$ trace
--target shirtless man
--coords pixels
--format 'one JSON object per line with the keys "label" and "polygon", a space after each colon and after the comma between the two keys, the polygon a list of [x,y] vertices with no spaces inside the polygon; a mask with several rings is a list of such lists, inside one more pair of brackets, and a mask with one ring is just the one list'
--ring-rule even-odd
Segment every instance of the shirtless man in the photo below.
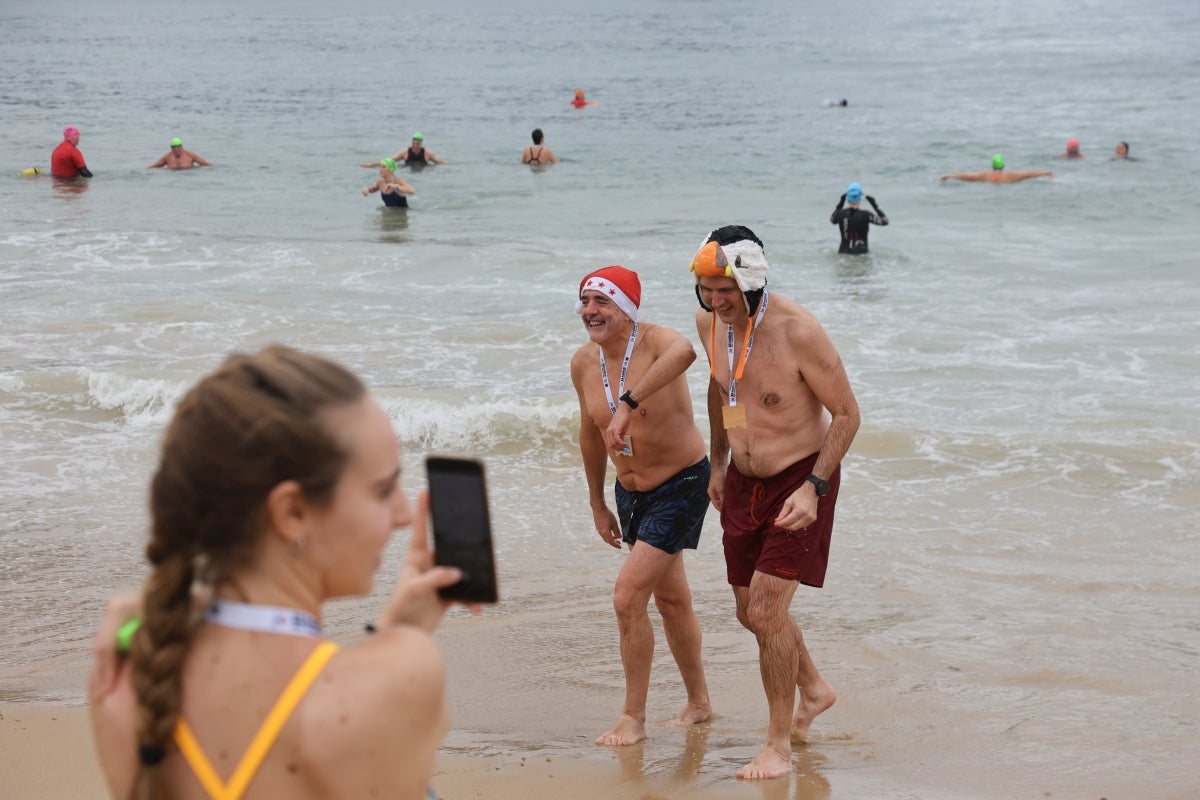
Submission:
{"label": "shirtless man", "polygon": [[1053,177],[1054,173],[1050,171],[1017,171],[1005,172],[1005,161],[1002,155],[996,153],[992,160],[993,170],[970,173],[953,173],[941,176],[940,181],[944,182],[949,179],[972,182],[1012,183],[1042,176]]}
{"label": "shirtless man", "polygon": [[544,134],[540,128],[532,131],[533,146],[526,147],[522,155],[522,163],[536,166],[540,165],[557,164],[558,160],[552,150],[542,145]]}
{"label": "shirtless man", "polygon": [[[623,540],[631,548],[615,582],[614,599],[626,685],[624,708],[617,724],[595,740],[598,745],[631,745],[646,738],[646,702],[655,641],[647,606],[652,594],[660,612],[667,641],[682,677],[687,695],[686,706],[669,724],[680,726],[706,722],[712,713],[701,657],[701,633],[692,602],[681,551],[696,548],[708,503],[709,465],[702,436],[695,424],[685,373],[697,356],[690,342],[675,330],[637,321],[641,285],[635,273],[618,265],[593,271],[581,281],[577,306],[590,341],[574,354],[570,371],[580,405],[581,421],[579,438],[594,526],[602,541],[620,551]],[[607,507],[604,485],[608,459],[616,467],[616,515]]]}
{"label": "shirtless man", "polygon": [[764,779],[785,776],[792,771],[792,741],[805,742],[814,718],[835,704],[836,693],[817,668],[788,609],[799,584],[822,587],[827,564],[834,511],[840,483],[840,464],[860,425],[859,410],[839,354],[814,315],[791,300],[766,291],[768,266],[761,241],[745,226],[727,226],[713,231],[692,262],[701,309],[696,316],[697,331],[711,364],[708,397],[712,468],[708,494],[720,513],[728,576],[735,598],[737,619],[757,637],[761,675],[770,713],[766,739],[758,755],[736,773],[739,778]]}
{"label": "shirtless man", "polygon": [[184,149],[181,139],[177,137],[171,140],[169,151],[147,168],[157,168],[166,167],[173,170],[186,169],[196,166],[213,166],[208,161],[191,151]]}

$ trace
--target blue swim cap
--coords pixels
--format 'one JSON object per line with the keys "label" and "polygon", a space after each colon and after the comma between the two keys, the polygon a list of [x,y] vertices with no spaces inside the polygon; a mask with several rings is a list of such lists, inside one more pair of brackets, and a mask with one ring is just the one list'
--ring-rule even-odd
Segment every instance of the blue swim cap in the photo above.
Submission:
{"label": "blue swim cap", "polygon": [[849,203],[860,203],[863,197],[863,191],[861,185],[856,182],[851,184],[850,184],[846,191],[846,201]]}

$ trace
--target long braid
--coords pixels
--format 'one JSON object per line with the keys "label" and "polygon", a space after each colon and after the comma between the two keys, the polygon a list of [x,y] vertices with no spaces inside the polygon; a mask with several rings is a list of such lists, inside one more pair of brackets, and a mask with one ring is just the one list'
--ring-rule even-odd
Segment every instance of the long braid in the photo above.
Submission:
{"label": "long braid", "polygon": [[356,402],[364,396],[365,388],[355,376],[337,364],[276,345],[251,356],[236,355],[194,387],[180,403],[165,436],[160,463],[151,486],[152,531],[146,553],[152,569],[143,593],[143,624],[133,639],[131,680],[139,703],[138,747],[142,766],[133,793],[134,800],[155,800],[168,794],[157,766],[167,751],[183,700],[182,672],[198,617],[192,598],[193,583],[200,581],[216,588],[252,560],[265,526],[265,500],[272,489],[284,480],[298,481],[309,501],[318,505],[329,500],[346,463],[347,453],[321,423],[321,412],[329,407]]}

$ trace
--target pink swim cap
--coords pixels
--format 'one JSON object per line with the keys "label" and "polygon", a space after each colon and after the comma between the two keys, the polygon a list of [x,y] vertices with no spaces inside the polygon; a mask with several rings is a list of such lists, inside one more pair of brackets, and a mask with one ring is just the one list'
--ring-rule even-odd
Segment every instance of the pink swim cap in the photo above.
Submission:
{"label": "pink swim cap", "polygon": [[79,137],[80,133],[78,129],[75,126],[69,125],[63,129],[63,139],[69,139]]}
{"label": "pink swim cap", "polygon": [[1070,139],[1067,143],[1067,148],[1079,148],[1079,141],[1076,139]]}

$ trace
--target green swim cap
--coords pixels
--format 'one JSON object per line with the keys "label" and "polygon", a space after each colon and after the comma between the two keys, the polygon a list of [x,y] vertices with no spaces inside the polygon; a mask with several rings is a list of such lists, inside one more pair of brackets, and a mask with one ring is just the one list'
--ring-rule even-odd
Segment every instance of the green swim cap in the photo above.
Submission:
{"label": "green swim cap", "polygon": [[412,136],[412,139],[415,140],[423,141],[423,135],[418,131],[419,132],[415,132]]}
{"label": "green swim cap", "polygon": [[391,158],[385,158],[380,161],[381,165],[386,166],[390,170],[394,171],[397,165],[395,160]]}
{"label": "green swim cap", "polygon": [[172,139],[170,143],[171,147],[175,147],[182,146],[182,140],[177,137]]}
{"label": "green swim cap", "polygon": [[995,154],[992,159],[992,165],[993,169],[998,170],[1004,169],[1005,165],[1005,160],[1001,154]]}

